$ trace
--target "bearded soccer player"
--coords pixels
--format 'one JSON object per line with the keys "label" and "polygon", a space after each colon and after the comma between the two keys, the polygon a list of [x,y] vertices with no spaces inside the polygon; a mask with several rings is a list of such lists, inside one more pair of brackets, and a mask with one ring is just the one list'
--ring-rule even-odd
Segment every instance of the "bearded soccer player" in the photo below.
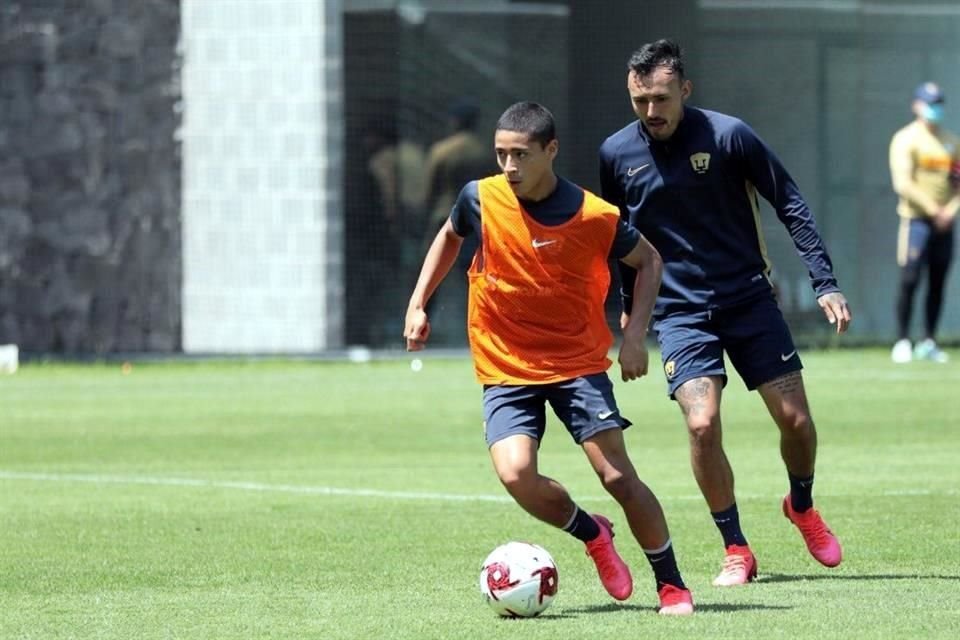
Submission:
{"label": "bearded soccer player", "polygon": [[548,404],[580,446],[607,491],[619,503],[634,536],[646,554],[655,575],[660,615],[692,614],[694,602],[679,573],[662,508],[651,490],[639,479],[626,450],[622,431],[631,424],[618,410],[607,371],[613,338],[605,320],[604,301],[609,284],[608,257],[615,256],[636,270],[634,319],[625,328],[619,359],[624,382],[646,375],[648,359],[644,338],[660,279],[659,255],[637,231],[621,219],[617,208],[554,173],[553,163],[558,151],[553,115],[541,105],[523,101],[508,108],[499,119],[493,140],[501,175],[467,183],[429,250],[406,313],[404,334],[408,350],[422,350],[431,330],[425,310],[428,300],[453,265],[465,235],[478,234],[479,246],[468,273],[469,287],[468,332],[476,376],[482,385],[486,441],[495,471],[509,494],[531,515],[583,541],[608,594],[621,601],[631,596],[633,585],[630,570],[614,548],[612,524],[605,516],[583,512],[560,483],[538,472],[538,450],[545,431]]}
{"label": "bearded soccer player", "polygon": [[[790,490],[781,505],[784,515],[798,528],[811,555],[828,568],[840,564],[842,554],[839,542],[813,506],[812,492],[817,438],[803,382],[799,355],[774,295],[759,219],[758,193],[771,203],[810,272],[819,305],[841,334],[852,318],[810,211],[797,186],[778,159],[750,127],[738,118],[685,105],[693,86],[685,77],[680,47],[672,41],[662,40],[642,46],[628,61],[627,88],[637,120],[610,136],[600,148],[602,197],[620,207],[622,215],[641,231],[663,257],[663,281],[653,314],[670,396],[678,402],[687,426],[693,472],[723,541],[726,553],[714,586],[742,585],[757,577],[757,560],[741,528],[732,470],[722,446],[720,404],[726,378],[724,351],[749,390],[757,389],[780,432],[780,453],[786,468]],[[635,277],[629,265],[621,265],[625,316],[632,324],[637,306],[630,289]]]}

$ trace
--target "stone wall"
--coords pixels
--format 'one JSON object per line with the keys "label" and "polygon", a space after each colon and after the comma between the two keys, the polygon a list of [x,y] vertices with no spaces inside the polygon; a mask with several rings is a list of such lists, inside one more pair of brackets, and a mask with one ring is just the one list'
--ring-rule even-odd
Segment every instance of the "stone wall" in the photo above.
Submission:
{"label": "stone wall", "polygon": [[18,343],[24,351],[72,354],[180,350],[181,338],[180,150],[175,138],[179,122],[179,64],[177,48],[180,26],[179,0],[4,0],[0,5],[0,343]]}

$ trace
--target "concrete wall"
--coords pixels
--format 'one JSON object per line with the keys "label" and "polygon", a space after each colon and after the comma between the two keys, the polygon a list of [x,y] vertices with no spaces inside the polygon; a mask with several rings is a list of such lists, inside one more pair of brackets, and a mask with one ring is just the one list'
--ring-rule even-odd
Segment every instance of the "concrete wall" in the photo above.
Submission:
{"label": "concrete wall", "polygon": [[183,0],[184,185],[183,194],[184,265],[183,292],[183,346],[185,352],[254,353],[314,352],[339,345],[341,337],[342,258],[339,215],[341,115],[339,111],[340,35],[340,2],[331,0]]}

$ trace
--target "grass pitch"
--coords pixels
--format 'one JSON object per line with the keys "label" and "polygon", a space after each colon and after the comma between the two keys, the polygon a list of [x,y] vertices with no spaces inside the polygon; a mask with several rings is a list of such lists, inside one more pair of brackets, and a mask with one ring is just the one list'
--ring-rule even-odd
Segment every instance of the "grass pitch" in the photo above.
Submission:
{"label": "grass pitch", "polygon": [[[365,364],[292,362],[136,364],[125,375],[119,365],[28,365],[0,382],[0,638],[306,638],[329,639],[668,638],[947,638],[960,627],[960,421],[957,410],[960,353],[950,365],[891,365],[886,351],[806,352],[806,380],[820,441],[815,497],[819,508],[844,544],[845,562],[833,571],[816,565],[778,507],[787,488],[775,431],[758,398],[732,377],[724,401],[725,442],[736,476],[742,523],[759,560],[760,581],[745,587],[720,590],[709,585],[721,561],[722,545],[688,468],[686,437],[678,409],[665,397],[662,373],[616,387],[622,412],[636,423],[626,434],[634,463],[664,504],[681,567],[699,609],[690,619],[665,619],[656,615],[652,575],[613,501],[605,496],[581,452],[552,416],[542,450],[542,471],[562,481],[585,507],[604,512],[619,526],[618,547],[635,572],[636,592],[626,604],[615,603],[605,594],[579,542],[528,517],[506,497],[491,470],[483,443],[479,391],[467,359],[436,359],[425,353],[423,370],[413,373],[406,359]],[[538,620],[500,620],[480,600],[477,583],[480,562],[493,547],[515,538],[545,545],[559,565],[559,593],[552,607]]]}

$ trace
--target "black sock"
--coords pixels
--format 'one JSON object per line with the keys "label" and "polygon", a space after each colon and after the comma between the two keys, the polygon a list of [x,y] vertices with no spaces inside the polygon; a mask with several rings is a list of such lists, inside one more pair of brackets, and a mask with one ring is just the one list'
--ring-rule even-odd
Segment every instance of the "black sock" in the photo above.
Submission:
{"label": "black sock", "polygon": [[672,585],[682,589],[686,589],[678,568],[671,542],[669,539],[666,544],[659,549],[651,551],[643,550],[654,572],[657,585],[658,592],[662,586],[666,584]]}
{"label": "black sock", "polygon": [[722,536],[725,548],[732,545],[747,546],[747,542],[740,526],[738,510],[735,502],[727,509],[720,512],[710,512]]}
{"label": "black sock", "polygon": [[810,509],[813,503],[812,496],[812,490],[814,478],[813,474],[806,478],[801,478],[793,475],[788,472],[790,487],[790,500],[793,511],[800,513],[804,512]]}
{"label": "black sock", "polygon": [[598,524],[591,516],[575,505],[575,512],[566,526],[562,527],[563,530],[584,542],[588,542],[597,538],[600,534],[600,529]]}

